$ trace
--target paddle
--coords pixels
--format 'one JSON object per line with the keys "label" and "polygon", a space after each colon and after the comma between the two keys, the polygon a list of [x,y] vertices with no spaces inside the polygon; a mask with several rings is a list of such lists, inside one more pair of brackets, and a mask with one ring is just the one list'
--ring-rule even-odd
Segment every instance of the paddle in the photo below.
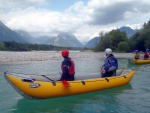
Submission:
{"label": "paddle", "polygon": [[[64,85],[67,87],[72,86],[65,80],[63,80],[62,83]],[[48,77],[44,75],[40,75],[42,76],[53,82],[55,81],[53,80]]]}
{"label": "paddle", "polygon": [[44,75],[40,75],[46,78],[51,81],[55,81],[53,80],[48,77]]}

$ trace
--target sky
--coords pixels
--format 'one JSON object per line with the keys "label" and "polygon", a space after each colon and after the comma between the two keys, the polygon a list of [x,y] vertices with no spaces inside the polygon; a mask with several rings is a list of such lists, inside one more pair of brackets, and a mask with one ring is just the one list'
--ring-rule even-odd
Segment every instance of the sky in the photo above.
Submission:
{"label": "sky", "polygon": [[76,36],[77,39],[82,42],[88,41],[94,37],[99,35],[102,31],[104,33],[108,32],[113,29],[119,28],[123,26],[128,26],[133,29],[137,29],[141,28],[144,23],[150,21],[150,0],[0,0],[0,21],[4,23],[8,27],[13,30],[23,30],[27,32],[31,35],[35,37],[44,36],[48,36],[53,37],[58,35],[59,33],[64,32],[70,33]]}

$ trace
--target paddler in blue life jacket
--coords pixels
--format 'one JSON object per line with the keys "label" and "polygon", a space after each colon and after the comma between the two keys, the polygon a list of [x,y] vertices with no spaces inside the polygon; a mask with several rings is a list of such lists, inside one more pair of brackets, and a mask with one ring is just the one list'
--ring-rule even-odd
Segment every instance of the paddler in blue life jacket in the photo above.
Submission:
{"label": "paddler in blue life jacket", "polygon": [[61,67],[62,71],[62,75],[61,76],[60,81],[66,80],[67,81],[74,81],[75,69],[74,61],[69,57],[69,51],[67,50],[62,50],[61,55],[62,53],[62,57],[64,57],[64,61],[62,63]]}
{"label": "paddler in blue life jacket", "polygon": [[116,71],[118,68],[118,61],[117,60],[112,53],[112,50],[109,48],[108,47],[105,51],[106,55],[105,63],[102,68],[101,71],[102,77],[106,77],[115,76],[116,75]]}
{"label": "paddler in blue life jacket", "polygon": [[133,54],[134,52],[135,54],[134,59],[139,60],[140,58],[140,54],[138,50],[134,50]]}

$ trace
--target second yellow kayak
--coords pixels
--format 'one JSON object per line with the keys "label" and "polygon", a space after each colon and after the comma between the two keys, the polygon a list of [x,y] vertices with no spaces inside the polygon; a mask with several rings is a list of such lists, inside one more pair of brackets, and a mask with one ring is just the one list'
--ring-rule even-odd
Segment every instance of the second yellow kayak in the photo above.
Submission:
{"label": "second yellow kayak", "polygon": [[132,59],[132,61],[136,64],[146,64],[150,63],[150,59],[148,60],[144,60],[138,59],[140,60]]}

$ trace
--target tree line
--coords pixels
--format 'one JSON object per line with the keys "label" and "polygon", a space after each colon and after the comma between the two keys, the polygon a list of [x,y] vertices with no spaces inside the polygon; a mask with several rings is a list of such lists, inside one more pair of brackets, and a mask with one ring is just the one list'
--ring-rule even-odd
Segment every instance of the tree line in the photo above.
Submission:
{"label": "tree line", "polygon": [[82,48],[70,47],[60,47],[51,45],[39,44],[26,44],[18,43],[14,41],[9,41],[11,42],[1,42],[0,45],[0,50],[3,51],[27,51],[38,50],[36,51],[41,50],[47,51],[52,50],[59,50],[57,51],[64,49],[74,50],[78,50]]}
{"label": "tree line", "polygon": [[101,36],[101,42],[94,48],[92,49],[95,51],[103,51],[107,48],[110,48],[114,50],[114,51],[125,52],[131,52],[135,50],[144,51],[145,51],[146,48],[149,48],[150,50],[150,21],[146,22],[148,23],[144,23],[143,28],[137,32],[137,33],[132,36],[133,37],[128,38],[126,33],[125,32],[121,32],[119,29],[115,30],[113,30],[107,33],[103,36]]}

